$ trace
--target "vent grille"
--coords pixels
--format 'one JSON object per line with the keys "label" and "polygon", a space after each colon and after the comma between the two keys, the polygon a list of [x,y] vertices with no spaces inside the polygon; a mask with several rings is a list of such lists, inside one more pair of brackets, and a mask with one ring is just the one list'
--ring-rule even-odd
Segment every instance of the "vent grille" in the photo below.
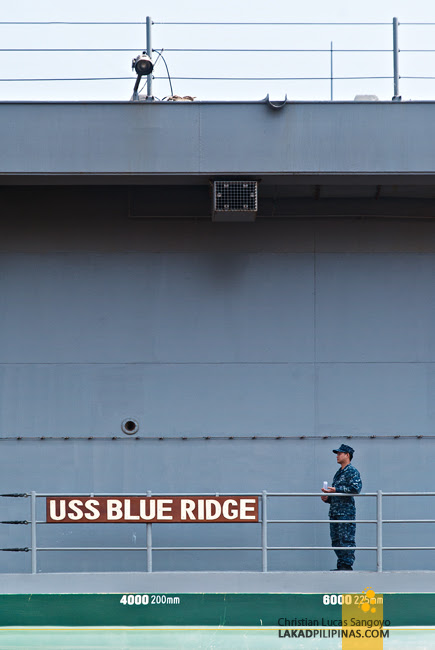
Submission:
{"label": "vent grille", "polygon": [[257,211],[257,181],[215,181],[214,185],[215,211]]}
{"label": "vent grille", "polygon": [[258,204],[257,181],[214,181],[214,201],[213,212],[214,220],[224,220],[228,221],[235,220],[243,220],[254,221],[258,208]]}

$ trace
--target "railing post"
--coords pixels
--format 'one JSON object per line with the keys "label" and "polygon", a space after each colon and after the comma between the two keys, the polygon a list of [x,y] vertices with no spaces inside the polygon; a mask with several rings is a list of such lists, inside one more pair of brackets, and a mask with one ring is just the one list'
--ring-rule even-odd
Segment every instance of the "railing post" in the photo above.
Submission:
{"label": "railing post", "polygon": [[[147,522],[146,527],[146,536],[147,558],[147,572],[152,572],[152,524]],[[147,491],[147,497],[151,497],[151,491]]]}
{"label": "railing post", "polygon": [[262,541],[262,572],[267,572],[268,568],[267,563],[267,505],[267,491],[263,490],[262,495],[262,523],[261,527]]}
{"label": "railing post", "polygon": [[31,570],[32,574],[37,574],[37,557],[36,534],[36,492],[32,490],[31,495]]}
{"label": "railing post", "polygon": [[333,101],[333,43],[331,40],[330,49],[330,101]]}
{"label": "railing post", "polygon": [[[152,59],[153,52],[152,47],[152,38],[151,36],[152,20],[150,16],[146,16],[146,32],[147,52],[148,56]],[[152,98],[153,94],[152,87],[152,73],[147,75],[147,98]]]}
{"label": "railing post", "polygon": [[377,572],[382,572],[382,552],[383,548],[382,527],[383,520],[382,517],[382,492],[380,489],[377,493]]}
{"label": "railing post", "polygon": [[392,101],[401,101],[401,97],[399,94],[399,65],[398,32],[398,18],[394,16],[393,21],[393,62],[394,84],[394,96],[392,97]]}

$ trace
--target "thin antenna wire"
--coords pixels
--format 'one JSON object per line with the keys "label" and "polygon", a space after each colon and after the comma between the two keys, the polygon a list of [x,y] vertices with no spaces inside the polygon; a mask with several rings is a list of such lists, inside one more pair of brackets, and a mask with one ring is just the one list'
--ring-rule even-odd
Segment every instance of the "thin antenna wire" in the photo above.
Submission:
{"label": "thin antenna wire", "polygon": [[[280,49],[272,48],[164,48],[166,52],[261,52],[274,53],[272,52],[283,53],[318,52],[329,52],[330,48],[304,48],[294,49],[284,48]],[[390,49],[334,49],[335,52],[351,53],[349,52],[362,53],[366,52],[373,53],[390,53],[394,50]],[[414,50],[417,51],[435,51],[435,50]],[[403,51],[415,51],[413,50],[400,50]],[[26,51],[30,51],[27,48]]]}
{"label": "thin antenna wire", "polygon": [[0,25],[51,25],[55,26],[58,25],[143,25],[147,23],[143,22],[119,22],[97,21],[0,21]]}
{"label": "thin antenna wire", "polygon": [[[391,22],[177,22],[153,21],[152,25],[231,25],[250,26],[254,25],[262,26],[266,25],[275,26],[372,26],[390,26]],[[54,26],[61,25],[138,25],[145,25],[146,21],[0,21],[0,25],[50,25]],[[434,26],[435,22],[401,22],[401,26]]]}
{"label": "thin antenna wire", "polygon": [[391,22],[152,22],[156,25],[190,25],[194,26],[213,25],[221,25],[228,26],[226,25],[246,26],[292,26],[341,26],[390,26]]}
{"label": "thin antenna wire", "polygon": [[[330,26],[390,26],[391,22],[169,22],[153,21],[152,25],[193,25],[191,26],[213,25],[262,26]],[[61,25],[145,25],[146,21],[131,21],[129,22],[115,21],[24,21],[0,21],[0,25],[53,25],[51,26]],[[400,23],[404,25],[433,25],[434,23]]]}
{"label": "thin antenna wire", "polygon": [[[317,80],[321,80],[330,81],[330,76],[318,77],[180,77],[171,77],[176,80],[186,80],[209,81],[284,81]],[[335,80],[352,80],[375,79],[393,79],[392,75],[387,76],[350,76],[334,77]],[[165,77],[153,77],[158,80],[165,79]]]}
{"label": "thin antenna wire", "polygon": [[[269,48],[267,49],[255,48],[163,48],[167,52],[208,52],[212,53],[217,52],[241,53],[246,52],[283,53],[323,53],[330,52],[330,48],[319,48],[281,49]],[[19,52],[23,53],[30,52],[135,52],[143,49],[143,45],[139,47],[125,48],[24,48],[0,48],[0,52]],[[392,53],[392,49],[334,49],[334,53]],[[400,48],[400,53],[431,53],[435,52],[434,48],[416,49],[406,49]],[[160,51],[158,48],[153,51]]]}
{"label": "thin antenna wire", "polygon": [[[321,49],[310,49],[306,48],[300,49],[274,49],[244,48],[240,49],[232,48],[161,48],[168,52],[238,52],[293,53],[310,52],[308,53],[323,52],[329,52],[330,50],[325,48]],[[27,52],[134,52],[143,50],[143,46],[134,48],[26,48],[0,48],[0,52],[22,52],[23,54]],[[393,49],[335,49],[334,52],[353,53],[391,53]],[[401,52],[434,52],[434,49],[414,50],[401,50]],[[160,51],[160,49],[153,49],[153,51]]]}
{"label": "thin antenna wire", "polygon": [[0,48],[0,52],[21,52],[24,54],[27,52],[135,52],[143,50],[143,46],[135,48],[26,48]]}
{"label": "thin antenna wire", "polygon": [[0,82],[49,82],[53,81],[57,82],[70,81],[88,81],[125,80],[133,81],[137,78],[129,76],[131,77],[101,77],[61,78],[0,78]]}
{"label": "thin antenna wire", "polygon": [[[318,80],[331,81],[331,76],[319,77],[177,77],[171,77],[166,63],[167,77],[153,76],[153,79],[160,80],[168,79],[172,91],[172,80],[214,81],[305,81]],[[135,81],[136,77],[81,77],[79,78],[0,78],[0,82],[49,82],[53,81],[57,82],[72,81],[111,81],[124,80]],[[393,76],[350,76],[334,77],[334,80],[353,80],[376,79],[393,79]],[[435,78],[430,76],[419,77],[401,76],[402,79],[431,79]]]}
{"label": "thin antenna wire", "polygon": [[[163,49],[161,49],[159,53],[165,65],[169,82],[171,92],[171,96],[173,96],[174,95],[173,90],[171,78],[168,66],[164,56],[163,55]],[[153,77],[157,79],[159,78],[157,77]],[[159,50],[154,50],[157,51]]]}

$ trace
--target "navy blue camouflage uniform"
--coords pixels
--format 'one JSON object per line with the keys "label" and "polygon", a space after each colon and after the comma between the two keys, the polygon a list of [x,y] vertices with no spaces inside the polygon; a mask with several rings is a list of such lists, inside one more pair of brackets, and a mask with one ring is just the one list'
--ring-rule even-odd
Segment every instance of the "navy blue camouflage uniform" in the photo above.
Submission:
{"label": "navy blue camouflage uniform", "polygon": [[[336,490],[337,493],[360,493],[362,486],[360,474],[357,469],[349,463],[344,469],[340,468],[334,476],[332,485]],[[334,496],[329,496],[326,502],[330,504],[329,515],[329,520],[354,520],[356,515],[355,501],[353,497],[344,497],[334,498]],[[340,524],[334,523],[330,523],[330,534],[333,547],[351,547],[355,546],[355,540],[356,524],[352,523],[346,523]],[[335,550],[337,557],[337,568],[352,567],[355,560],[355,552],[352,550]]]}

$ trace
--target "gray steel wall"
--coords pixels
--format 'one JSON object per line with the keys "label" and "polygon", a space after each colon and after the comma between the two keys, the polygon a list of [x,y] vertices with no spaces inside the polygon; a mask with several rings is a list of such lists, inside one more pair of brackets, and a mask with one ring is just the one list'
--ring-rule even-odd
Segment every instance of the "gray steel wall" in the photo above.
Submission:
{"label": "gray steel wall", "polygon": [[433,152],[435,102],[352,102],[311,102],[289,103],[277,112],[263,102],[204,102],[44,103],[0,102],[0,174],[5,175],[78,175],[82,178],[93,175],[141,176],[203,174],[286,174],[290,173],[337,174],[434,174],[435,160]]}
{"label": "gray steel wall", "polygon": [[[365,490],[433,490],[433,439],[391,439],[383,436],[430,436],[435,431],[435,224],[430,222],[302,221],[274,221],[251,224],[214,224],[207,222],[126,221],[104,215],[104,204],[93,219],[72,221],[32,215],[2,222],[0,249],[0,437],[67,436],[70,440],[1,440],[2,464],[0,491],[79,492],[196,491],[316,491],[338,469],[331,450],[350,434],[356,451],[354,463],[362,475]],[[154,526],[154,542],[158,545],[249,545],[261,543],[258,525],[172,525]],[[144,525],[40,527],[38,532],[40,544],[145,545]],[[155,569],[260,569],[260,553],[156,553]],[[41,570],[139,570],[145,567],[144,554],[40,554]],[[276,525],[270,528],[270,545],[330,544],[327,524],[301,526]],[[326,569],[335,565],[332,551],[270,553],[270,569]],[[435,528],[422,524],[385,527],[386,545],[433,545]],[[270,517],[327,517],[327,507],[316,498],[271,503]],[[386,552],[385,569],[435,568],[435,552]],[[408,498],[387,500],[384,516],[428,518],[433,498],[426,497],[416,502]],[[119,424],[129,416],[140,421],[140,435],[166,438],[150,441],[97,439],[109,436],[123,437]],[[28,527],[0,526],[0,546],[27,545],[31,536]],[[29,501],[1,500],[1,519],[29,517]],[[29,570],[29,555],[0,553],[1,571]],[[357,543],[375,545],[375,526],[359,525]],[[374,569],[375,553],[359,552],[356,568]],[[360,517],[375,516],[374,499],[358,500]],[[191,440],[191,436],[230,436],[245,436],[244,440]],[[94,441],[73,439],[80,436],[94,436]],[[338,436],[343,438],[315,439],[311,436]],[[275,436],[307,437],[276,440]],[[269,437],[251,441],[252,435]]]}

